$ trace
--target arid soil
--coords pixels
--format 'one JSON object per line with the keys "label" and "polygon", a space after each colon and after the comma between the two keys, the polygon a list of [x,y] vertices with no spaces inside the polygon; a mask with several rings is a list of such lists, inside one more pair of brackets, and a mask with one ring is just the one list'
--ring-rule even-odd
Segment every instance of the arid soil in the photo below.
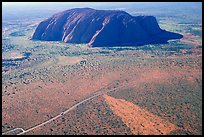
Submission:
{"label": "arid soil", "polygon": [[170,123],[171,122],[166,121],[155,115],[137,106],[130,102],[120,99],[116,99],[112,97],[105,95],[104,96],[104,97],[106,101],[109,105],[112,111],[122,119],[126,125],[130,128],[132,133],[137,134],[148,135],[152,135],[167,134],[172,131],[178,129],[175,125]]}
{"label": "arid soil", "polygon": [[[125,85],[125,89],[117,90],[110,92],[110,96],[104,95],[105,99],[100,103],[96,104],[88,102],[76,109],[63,116],[68,121],[63,122],[67,125],[71,122],[75,122],[75,126],[71,125],[67,127],[62,125],[56,126],[56,121],[36,129],[25,134],[115,134],[170,134],[177,130],[176,134],[180,134],[179,129],[185,133],[200,134],[202,125],[200,120],[201,104],[201,83],[202,79],[201,62],[200,57],[187,62],[187,58],[163,58],[147,56],[146,58],[137,58],[132,55],[134,51],[120,52],[119,56],[115,56],[110,59],[109,56],[94,55],[94,59],[99,60],[95,63],[91,56],[85,58],[86,64],[80,64],[77,57],[70,61],[66,63],[75,63],[78,65],[78,71],[66,72],[63,75],[59,72],[52,73],[39,81],[34,79],[28,84],[20,84],[11,86],[6,88],[6,93],[2,98],[2,125],[4,131],[14,128],[20,127],[26,130],[47,120],[59,114],[69,108],[73,105],[99,92],[103,92],[109,90]],[[103,113],[112,112],[111,116],[106,116],[108,120],[112,120],[116,117],[121,122],[120,128],[109,127],[107,123],[100,119],[104,119],[104,115],[99,115],[98,109],[102,102],[106,104],[106,108],[109,107],[108,111],[103,109]],[[64,57],[62,57],[61,64],[57,63],[53,69],[61,69],[64,67],[63,62]],[[74,113],[79,113],[78,110],[86,117],[73,118]],[[87,105],[93,109],[92,112],[80,110]],[[82,123],[86,119],[92,123],[86,122],[87,130]],[[140,113],[138,117],[135,116],[136,113]],[[88,113],[95,113],[93,116]],[[78,119],[82,122],[77,123]],[[50,79],[48,82],[45,78]],[[99,97],[95,100],[102,98],[103,97]],[[27,79],[31,79],[28,75]],[[96,63],[98,65],[92,65]],[[115,104],[121,104],[121,106]],[[140,124],[134,124],[138,122]]]}
{"label": "arid soil", "polygon": [[100,97],[88,101],[75,109],[52,122],[42,127],[26,133],[26,135],[33,134],[40,134],[63,135],[85,135],[89,134],[94,135],[94,134],[99,135],[103,134],[124,135],[128,134],[129,135],[133,134],[123,121],[116,115],[111,111],[109,107],[105,102],[104,98],[102,96],[98,96]]}
{"label": "arid soil", "polygon": [[[4,12],[2,20],[2,135],[115,135],[202,135],[202,3],[189,3],[181,6],[177,5],[168,9],[162,6],[156,8],[142,7],[136,8],[131,8],[133,5],[126,6],[122,4],[121,10],[124,10],[133,16],[144,15],[148,15],[156,17],[158,24],[162,29],[184,35],[182,39],[170,40],[165,44],[151,44],[140,46],[117,45],[117,47],[110,47],[105,43],[117,40],[117,43],[126,39],[134,39],[128,31],[123,35],[128,34],[129,37],[118,39],[112,39],[103,31],[107,41],[100,41],[99,31],[97,31],[93,28],[96,20],[92,22],[91,14],[87,21],[94,23],[91,25],[80,25],[84,19],[73,17],[73,23],[77,28],[73,29],[71,25],[61,29],[65,31],[76,36],[73,40],[81,39],[79,44],[73,43],[67,43],[59,41],[44,41],[32,39],[33,34],[40,22],[41,22],[55,13],[63,10],[55,5],[53,10],[48,10],[49,6],[43,8],[37,12],[31,8],[29,13],[18,14],[16,6],[15,13]],[[104,26],[116,29],[106,29],[112,34],[123,30],[118,24],[125,24],[124,29],[132,31],[131,20],[124,19],[125,22],[113,22]],[[99,39],[90,42],[98,42],[105,47],[91,47],[88,42],[80,43],[88,34],[91,38],[90,32],[97,35]],[[57,24],[57,20],[52,20],[54,25],[59,25],[55,32],[49,24],[47,30],[51,30],[46,35],[53,33],[58,32],[63,23]],[[117,7],[117,5],[110,4],[109,7]],[[146,25],[152,27],[148,20]],[[143,28],[154,32],[154,29]],[[139,29],[134,32],[139,34]],[[62,34],[56,34],[56,38]],[[115,8],[107,8],[112,10]],[[64,6],[64,9],[69,7]],[[64,21],[67,21],[65,16]],[[137,39],[142,42],[142,39]],[[103,7],[106,9],[107,5]]]}

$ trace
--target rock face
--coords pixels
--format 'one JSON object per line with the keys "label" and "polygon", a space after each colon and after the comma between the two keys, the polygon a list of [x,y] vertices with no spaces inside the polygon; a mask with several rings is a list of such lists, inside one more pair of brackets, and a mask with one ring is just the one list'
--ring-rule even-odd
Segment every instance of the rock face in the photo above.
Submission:
{"label": "rock face", "polygon": [[165,43],[171,39],[177,39],[182,38],[182,35],[160,29],[155,17],[151,16],[132,16],[124,11],[114,10],[96,10],[89,8],[77,8],[69,10],[53,15],[52,17],[45,20],[40,23],[33,34],[32,39],[42,40],[49,41],[63,41],[67,43],[77,43],[75,44],[84,43],[88,43],[89,46],[93,47],[116,46],[136,46],[148,44]]}

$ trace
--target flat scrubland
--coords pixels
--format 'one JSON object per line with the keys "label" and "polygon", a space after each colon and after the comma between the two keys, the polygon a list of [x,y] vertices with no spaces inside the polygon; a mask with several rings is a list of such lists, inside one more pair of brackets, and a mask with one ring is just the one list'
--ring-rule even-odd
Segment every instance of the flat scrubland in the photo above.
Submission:
{"label": "flat scrubland", "polygon": [[[2,67],[2,132],[8,131],[15,128],[22,128],[26,130],[46,121],[56,116],[65,111],[74,105],[90,97],[99,93],[105,93],[83,103],[72,110],[51,122],[46,124],[24,134],[121,134],[202,134],[202,33],[202,25],[198,24],[171,24],[168,19],[160,21],[161,27],[171,31],[175,31],[183,34],[185,36],[180,40],[173,40],[168,44],[148,45],[136,47],[88,48],[86,44],[70,44],[58,42],[33,41],[29,39],[37,23],[34,21],[19,22],[5,23],[3,30],[2,48],[3,52]],[[11,134],[17,134],[21,131],[17,130]]]}

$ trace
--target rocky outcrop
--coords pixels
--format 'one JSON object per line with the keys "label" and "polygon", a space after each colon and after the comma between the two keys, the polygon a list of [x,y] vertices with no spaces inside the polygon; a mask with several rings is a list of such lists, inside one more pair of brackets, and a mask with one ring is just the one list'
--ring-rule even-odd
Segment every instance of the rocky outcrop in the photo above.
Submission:
{"label": "rocky outcrop", "polygon": [[69,10],[54,15],[50,18],[43,21],[38,25],[31,39],[35,39],[49,41],[63,41],[67,43],[77,43],[75,44],[84,43],[88,43],[91,47],[110,46],[136,46],[148,44],[165,43],[171,39],[177,39],[182,38],[182,35],[166,31],[161,29],[158,24],[155,17],[151,16],[137,16],[135,17],[123,11],[115,10],[96,10],[89,8],[77,8]]}

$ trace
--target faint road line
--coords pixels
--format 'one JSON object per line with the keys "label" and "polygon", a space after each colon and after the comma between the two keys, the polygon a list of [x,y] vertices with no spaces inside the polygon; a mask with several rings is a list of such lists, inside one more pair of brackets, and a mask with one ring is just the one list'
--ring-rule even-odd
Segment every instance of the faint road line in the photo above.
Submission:
{"label": "faint road line", "polygon": [[[18,129],[22,130],[22,132],[16,135],[21,135],[35,129],[44,125],[50,122],[51,122],[56,119],[67,113],[75,108],[81,104],[82,104],[87,101],[93,98],[97,97],[101,95],[115,90],[121,88],[125,86],[120,86],[122,87],[115,88],[111,90],[101,93],[94,95],[74,105],[72,107],[56,116],[47,121],[44,122],[29,129],[25,130],[22,128],[15,128],[12,130],[2,133],[2,135],[4,135],[10,132],[14,131]],[[106,88],[101,88],[103,89],[97,90],[99,91],[104,89]]]}
{"label": "faint road line", "polygon": [[6,132],[2,133],[2,135],[4,135],[8,133],[12,132],[16,130],[19,130],[17,129],[24,131],[22,133],[26,131],[22,128],[15,128]]}

